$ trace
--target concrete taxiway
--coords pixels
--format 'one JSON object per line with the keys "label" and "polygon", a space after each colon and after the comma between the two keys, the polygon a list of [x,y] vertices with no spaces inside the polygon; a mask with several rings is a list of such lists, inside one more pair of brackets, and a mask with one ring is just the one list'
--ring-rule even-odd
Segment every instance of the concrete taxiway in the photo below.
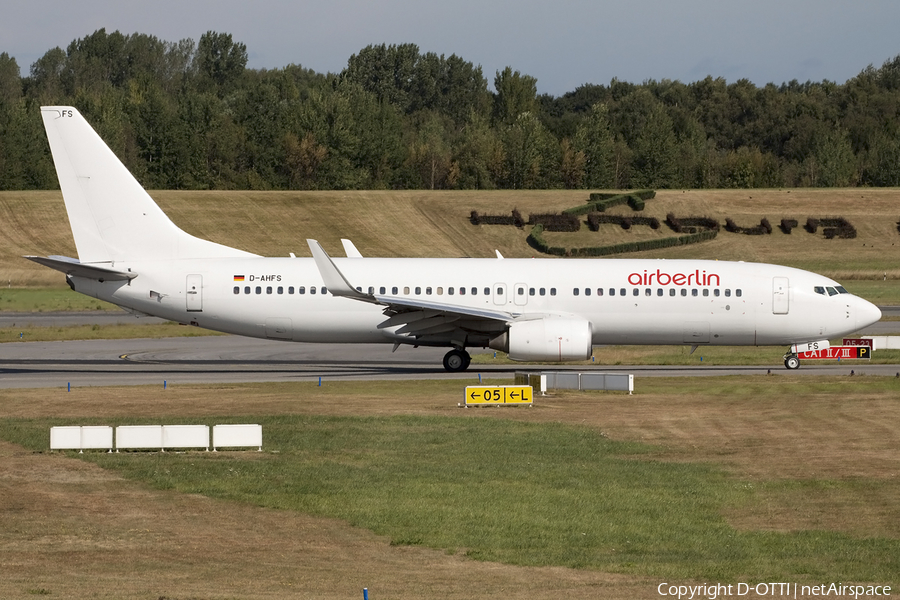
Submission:
{"label": "concrete taxiway", "polygon": [[515,370],[553,370],[574,369],[633,373],[636,377],[663,376],[715,376],[735,374],[767,374],[790,376],[860,374],[894,376],[900,371],[898,365],[873,365],[861,360],[827,365],[805,363],[798,371],[788,371],[781,365],[779,348],[772,348],[773,364],[760,366],[638,366],[530,365],[492,364],[492,353],[486,353],[486,363],[475,363],[465,373],[446,373],[440,364],[446,349],[402,347],[393,353],[391,345],[298,344],[229,336],[212,337],[48,342],[15,342],[0,344],[0,388],[65,388],[73,386],[153,385],[195,383],[217,383],[330,380],[450,379],[477,381],[479,377],[493,379],[511,379]]}

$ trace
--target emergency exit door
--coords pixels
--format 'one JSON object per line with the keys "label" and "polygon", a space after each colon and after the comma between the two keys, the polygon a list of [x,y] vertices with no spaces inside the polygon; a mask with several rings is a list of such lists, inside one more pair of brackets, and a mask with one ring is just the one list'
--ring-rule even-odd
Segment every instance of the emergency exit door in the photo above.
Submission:
{"label": "emergency exit door", "polygon": [[202,275],[198,274],[188,274],[186,281],[186,310],[189,312],[202,312]]}
{"label": "emergency exit door", "polygon": [[788,314],[789,310],[789,279],[785,277],[773,277],[773,314]]}

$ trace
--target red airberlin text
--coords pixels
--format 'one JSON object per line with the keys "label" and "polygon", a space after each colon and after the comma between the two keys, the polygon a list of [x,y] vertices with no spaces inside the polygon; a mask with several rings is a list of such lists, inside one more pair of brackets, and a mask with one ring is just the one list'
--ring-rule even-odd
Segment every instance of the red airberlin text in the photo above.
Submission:
{"label": "red airberlin text", "polygon": [[693,273],[681,273],[669,274],[658,269],[654,272],[645,270],[641,273],[636,272],[629,275],[627,279],[628,283],[632,285],[670,285],[682,286],[686,285],[709,286],[720,286],[720,279],[718,274],[708,273],[704,270],[697,270]]}

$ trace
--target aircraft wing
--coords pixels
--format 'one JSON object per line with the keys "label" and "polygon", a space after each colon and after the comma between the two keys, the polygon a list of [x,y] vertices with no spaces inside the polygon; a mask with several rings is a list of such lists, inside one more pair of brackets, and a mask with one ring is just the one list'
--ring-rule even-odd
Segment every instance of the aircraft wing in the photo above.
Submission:
{"label": "aircraft wing", "polygon": [[56,255],[47,257],[33,256],[25,256],[25,258],[42,265],[62,272],[68,275],[101,281],[110,281],[129,280],[137,277],[136,273],[120,271],[90,263],[82,263],[77,259]]}
{"label": "aircraft wing", "polygon": [[326,287],[333,295],[384,306],[384,313],[388,318],[379,325],[380,330],[400,326],[394,334],[418,337],[450,332],[456,330],[484,333],[498,333],[504,331],[509,323],[520,318],[523,314],[505,311],[454,305],[414,298],[365,293],[355,288],[337,267],[326,252],[317,241],[309,239],[308,243]]}

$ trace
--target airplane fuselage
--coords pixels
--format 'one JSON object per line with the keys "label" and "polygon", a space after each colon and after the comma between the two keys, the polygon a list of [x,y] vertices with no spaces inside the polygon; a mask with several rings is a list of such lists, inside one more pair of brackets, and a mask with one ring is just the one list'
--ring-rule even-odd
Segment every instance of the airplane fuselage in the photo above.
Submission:
{"label": "airplane fuselage", "polygon": [[[591,322],[592,344],[786,345],[842,336],[871,322],[871,304],[845,292],[836,282],[814,273],[776,265],[718,261],[585,259],[581,260],[531,259],[335,258],[335,265],[364,292],[438,302],[445,305],[502,310],[522,319],[547,315],[577,317]],[[400,341],[422,345],[451,345],[438,334],[416,341],[395,334],[397,327],[379,328],[386,320],[382,307],[328,294],[313,258],[240,258],[116,263],[115,268],[140,273],[134,280],[101,282],[72,276],[75,290],[139,312],[218,331],[247,336],[303,342],[388,343]],[[486,346],[489,332],[481,339],[473,335],[468,346]]]}

